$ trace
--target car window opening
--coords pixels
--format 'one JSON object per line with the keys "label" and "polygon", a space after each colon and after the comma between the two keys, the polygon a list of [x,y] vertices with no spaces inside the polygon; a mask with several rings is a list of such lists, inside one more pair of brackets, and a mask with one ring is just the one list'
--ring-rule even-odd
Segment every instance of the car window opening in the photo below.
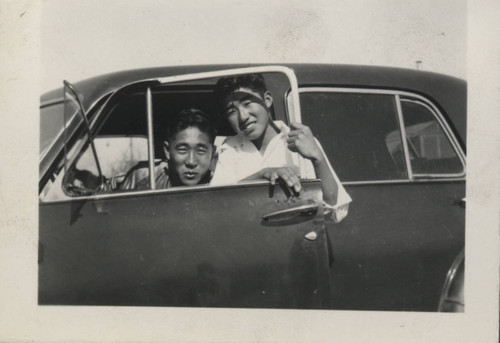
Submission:
{"label": "car window opening", "polygon": [[[236,134],[226,121],[221,120],[219,104],[214,98],[214,87],[218,77],[212,79],[192,80],[163,84],[159,84],[140,87],[140,83],[124,87],[107,99],[104,105],[98,109],[99,115],[91,114],[93,119],[90,124],[85,118],[87,128],[83,134],[84,138],[72,146],[71,150],[64,153],[66,171],[62,177],[56,172],[50,185],[46,184],[42,193],[49,199],[61,192],[46,191],[51,185],[60,184],[66,196],[77,197],[103,194],[128,192],[132,190],[120,188],[132,170],[147,167],[148,182],[147,189],[157,190],[155,171],[165,159],[164,144],[164,129],[170,117],[183,108],[196,107],[210,114],[217,131],[214,143],[214,151],[212,164],[216,166],[221,146],[226,139]],[[290,85],[286,74],[276,73],[271,75],[270,87],[277,95],[290,93]],[[289,123],[287,110],[284,105],[285,96],[276,96],[271,111],[272,118]]]}

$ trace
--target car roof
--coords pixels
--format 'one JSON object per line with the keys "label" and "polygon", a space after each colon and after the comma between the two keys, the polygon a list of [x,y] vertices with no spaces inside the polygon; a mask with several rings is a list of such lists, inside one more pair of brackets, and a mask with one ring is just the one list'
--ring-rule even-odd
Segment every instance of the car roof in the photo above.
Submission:
{"label": "car roof", "polygon": [[[389,67],[327,64],[278,64],[293,69],[297,77],[299,87],[315,86],[389,89],[413,92],[427,97],[435,103],[452,124],[460,139],[465,143],[466,131],[466,100],[467,88],[464,80],[446,75],[418,70]],[[101,75],[74,83],[75,87],[81,95],[83,105],[87,109],[96,101],[105,95],[133,82],[141,80],[184,74],[267,65],[279,65],[275,64],[218,64],[213,65],[196,65],[159,67],[129,70]],[[61,100],[63,96],[63,87],[46,93],[41,96],[41,105]]]}

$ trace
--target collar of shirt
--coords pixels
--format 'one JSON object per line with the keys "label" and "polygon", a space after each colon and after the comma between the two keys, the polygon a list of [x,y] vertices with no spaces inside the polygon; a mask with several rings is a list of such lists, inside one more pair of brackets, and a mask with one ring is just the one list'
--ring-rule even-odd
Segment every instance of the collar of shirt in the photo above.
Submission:
{"label": "collar of shirt", "polygon": [[251,141],[244,137],[239,135],[227,137],[218,150],[219,157],[212,184],[231,183],[236,182],[266,167],[279,167],[289,164],[289,159],[290,153],[287,148],[286,140],[289,129],[284,123],[279,121],[275,124],[280,128],[281,132],[271,139],[263,156]]}
{"label": "collar of shirt", "polygon": [[[219,153],[221,153],[228,149],[233,149],[236,151],[243,151],[251,153],[257,152],[260,153],[255,146],[250,140],[243,136],[239,135],[235,135],[226,138],[223,143],[218,149]],[[288,133],[290,130],[284,122],[280,121],[274,121],[274,122],[281,132],[274,136],[268,144],[265,151],[263,155],[261,155],[264,159],[269,155],[276,146],[276,141],[281,140],[286,140]]]}

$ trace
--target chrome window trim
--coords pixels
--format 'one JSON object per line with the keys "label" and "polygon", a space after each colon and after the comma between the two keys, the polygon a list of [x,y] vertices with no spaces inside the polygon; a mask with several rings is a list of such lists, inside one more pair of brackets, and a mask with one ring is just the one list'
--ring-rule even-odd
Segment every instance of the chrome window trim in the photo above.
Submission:
{"label": "chrome window trim", "polygon": [[[263,180],[255,180],[253,181],[246,181],[234,184],[220,185],[212,185],[208,184],[192,186],[182,186],[163,189],[135,191],[127,191],[116,193],[101,194],[77,197],[68,197],[65,199],[46,201],[39,199],[39,204],[43,205],[72,202],[77,201],[86,201],[90,200],[95,201],[116,198],[116,199],[125,197],[136,196],[159,195],[171,193],[175,193],[188,191],[191,192],[213,190],[254,186],[269,185],[271,181]],[[418,183],[422,183],[465,182],[465,178],[450,178],[446,179],[417,180],[411,181],[407,179],[395,180],[361,181],[353,181],[341,182],[343,186],[352,186],[373,185],[384,184],[407,185],[414,185]],[[319,179],[308,179],[301,182],[319,182]]]}
{"label": "chrome window trim", "polygon": [[[238,74],[246,74],[272,72],[280,72],[286,75],[290,82],[294,102],[299,106],[298,85],[296,76],[294,72],[291,68],[277,65],[272,66],[248,67],[241,68],[226,69],[215,71],[196,73],[177,75],[154,79],[162,83],[171,83],[183,81],[188,81],[194,79],[202,79],[227,76]],[[293,113],[290,119],[297,121],[300,121],[300,113],[296,117]]]}
{"label": "chrome window trim", "polygon": [[409,180],[413,180],[413,172],[411,164],[409,151],[408,148],[408,143],[406,133],[401,105],[400,100],[399,94],[395,94],[395,98],[397,111],[400,134],[403,149],[405,156],[405,161],[407,169],[408,177]]}
{"label": "chrome window trim", "polygon": [[[132,190],[122,192],[88,195],[89,196],[70,197],[69,195],[67,199],[63,199],[51,201],[44,201],[40,200],[38,204],[49,204],[70,202],[77,201],[86,201],[91,200],[95,201],[113,198],[120,198],[132,196],[153,195],[160,195],[170,193],[176,193],[188,191],[193,192],[211,190],[233,188],[238,188],[252,186],[269,185],[271,181],[265,180],[255,180],[251,181],[246,181],[234,184],[220,185],[212,185],[208,184],[191,186],[181,186],[162,189],[154,189],[136,191]],[[320,181],[315,179],[307,181]]]}
{"label": "chrome window trim", "polygon": [[[455,180],[465,179],[466,173],[466,164],[465,155],[449,125],[437,107],[429,100],[423,96],[411,92],[386,89],[385,90],[368,88],[325,87],[316,87],[299,87],[299,93],[313,93],[317,92],[322,93],[328,92],[337,93],[356,93],[371,94],[398,95],[398,97],[409,97],[420,100],[419,104],[426,105],[437,121],[457,154],[462,164],[463,172],[454,174],[413,174],[413,180],[407,179],[410,182],[421,180],[420,178],[431,178],[423,180],[447,181],[449,177],[456,178]],[[370,181],[365,180],[363,181],[359,181],[364,183],[368,182],[371,184],[375,182],[381,182],[382,180]],[[410,99],[400,99],[400,101],[415,101]],[[358,183],[358,181],[350,181],[348,183],[354,182]],[[393,182],[393,180],[384,180],[385,181]],[[401,106],[399,102],[397,106]]]}
{"label": "chrome window trim", "polygon": [[[276,66],[247,67],[243,68],[225,69],[217,71],[185,74],[158,78],[143,79],[129,83],[113,91],[111,95],[132,84],[145,81],[157,81],[162,84],[193,80],[228,76],[238,74],[246,74],[272,72],[280,72],[286,75],[290,83],[290,94],[292,94],[292,99],[297,105],[294,112],[288,114],[290,122],[296,121],[301,122],[300,108],[298,86],[297,78],[294,72],[290,67]],[[233,184],[212,186],[209,184],[201,186],[195,186],[175,187],[167,189],[152,189],[144,191],[135,191],[93,195],[76,197],[69,197],[69,199],[65,199],[50,201],[39,201],[40,204],[44,204],[73,201],[88,200],[97,200],[117,197],[120,198],[133,195],[150,194],[158,194],[181,191],[188,189],[198,190],[213,189],[232,187],[240,187],[249,184],[269,183],[269,181],[250,181]],[[90,125],[92,131],[104,111],[103,110],[106,106],[108,101],[106,101],[99,112],[94,117]],[[80,151],[85,143],[83,138],[78,147],[75,151]],[[109,94],[109,93],[94,102],[90,108],[92,109],[101,99]],[[79,154],[75,152],[71,160],[71,164]],[[285,107],[287,107],[287,101],[285,101]]]}
{"label": "chrome window trim", "polygon": [[341,182],[343,186],[369,185],[386,184],[409,184],[428,183],[432,183],[455,182],[464,182],[467,180],[464,178],[457,178],[453,177],[451,178],[446,178],[422,179],[418,179],[410,180],[408,179],[382,180],[366,181],[368,180],[360,181],[347,181]]}
{"label": "chrome window trim", "polygon": [[153,109],[151,87],[148,87],[146,93],[146,105],[147,119],[148,141],[148,154],[149,172],[150,186],[152,190],[156,190],[156,183],[154,171],[154,166],[155,162],[154,157],[154,153],[153,130]]}

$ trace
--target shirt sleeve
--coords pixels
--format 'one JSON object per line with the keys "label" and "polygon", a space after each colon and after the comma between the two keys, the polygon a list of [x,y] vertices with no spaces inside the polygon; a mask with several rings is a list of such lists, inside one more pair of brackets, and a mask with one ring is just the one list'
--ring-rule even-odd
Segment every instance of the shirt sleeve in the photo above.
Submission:
{"label": "shirt sleeve", "polygon": [[[349,204],[352,200],[340,181],[336,173],[332,167],[329,160],[326,156],[322,147],[318,140],[316,141],[322,152],[325,155],[328,166],[332,174],[337,185],[338,190],[337,197],[337,201],[335,204],[323,203],[324,207],[324,211],[325,219],[337,223],[344,219],[348,215]],[[302,158],[305,172],[306,175],[302,176],[301,174],[301,178],[312,179],[316,178],[316,176],[312,162],[308,159]]]}
{"label": "shirt sleeve", "polygon": [[149,182],[149,168],[133,168],[127,175],[120,187],[121,190],[133,190],[144,189],[148,188]]}
{"label": "shirt sleeve", "polygon": [[324,215],[326,220],[332,222],[337,223],[341,221],[347,216],[349,207],[349,203],[338,206],[332,206],[328,204],[325,202],[323,202],[323,209]]}

